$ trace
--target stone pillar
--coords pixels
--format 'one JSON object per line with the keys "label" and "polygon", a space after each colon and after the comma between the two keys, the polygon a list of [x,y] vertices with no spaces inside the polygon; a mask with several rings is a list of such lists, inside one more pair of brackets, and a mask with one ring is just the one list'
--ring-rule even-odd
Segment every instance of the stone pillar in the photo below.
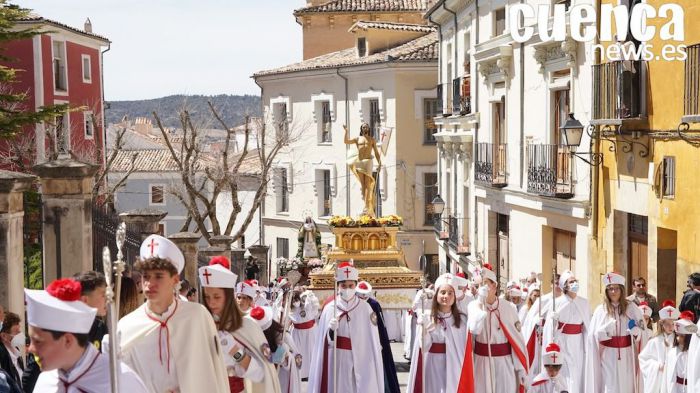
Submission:
{"label": "stone pillar", "polygon": [[235,248],[231,250],[231,269],[234,273],[238,275],[238,280],[241,281],[245,280],[245,267],[246,263],[244,255],[246,250],[242,248]]}
{"label": "stone pillar", "polygon": [[260,285],[267,285],[269,281],[270,263],[269,264],[268,253],[269,247],[262,245],[253,245],[247,248],[253,257],[257,259],[260,269],[259,278],[258,280]]}
{"label": "stone pillar", "polygon": [[137,209],[125,212],[120,214],[121,220],[127,224],[135,224],[139,229],[142,241],[150,235],[158,232],[158,225],[163,218],[167,217],[167,212],[162,210],[146,208],[144,209]]}
{"label": "stone pillar", "polygon": [[24,295],[23,291],[24,275],[24,260],[23,237],[24,233],[23,220],[24,215],[23,198],[23,192],[28,190],[36,177],[21,173],[0,170],[0,234],[3,234],[0,238],[0,305],[4,306],[6,311],[11,311],[24,317]]}
{"label": "stone pillar", "polygon": [[203,258],[207,260],[207,264],[211,257],[224,255],[225,257],[226,249],[225,251],[222,247],[210,246],[208,247],[200,248],[199,253]]}
{"label": "stone pillar", "polygon": [[212,236],[209,240],[210,245],[216,247],[221,247],[224,251],[222,255],[226,256],[231,261],[231,246],[234,238],[230,236],[221,235],[219,236]]}
{"label": "stone pillar", "polygon": [[44,282],[48,283],[59,277],[69,277],[76,273],[93,269],[92,250],[92,193],[95,173],[99,167],[73,160],[67,155],[60,155],[59,159],[34,166],[34,172],[40,177],[43,208],[43,254]]}
{"label": "stone pillar", "polygon": [[185,266],[183,270],[184,278],[188,280],[195,287],[198,277],[197,267],[198,261],[198,248],[197,244],[201,237],[200,235],[188,232],[181,232],[169,236],[168,239],[174,242],[183,253],[185,260]]}

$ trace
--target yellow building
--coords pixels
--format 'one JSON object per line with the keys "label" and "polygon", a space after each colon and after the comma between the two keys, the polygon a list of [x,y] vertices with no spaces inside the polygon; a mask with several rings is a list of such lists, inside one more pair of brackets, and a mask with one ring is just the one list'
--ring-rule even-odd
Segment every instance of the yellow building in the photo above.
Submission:
{"label": "yellow building", "polygon": [[[686,286],[687,276],[694,271],[700,271],[700,243],[697,238],[700,226],[699,203],[695,193],[700,191],[700,179],[696,172],[700,167],[700,106],[698,95],[700,84],[700,26],[694,22],[700,14],[700,4],[695,0],[675,0],[683,9],[684,41],[661,41],[661,27],[671,21],[673,13],[664,18],[649,19],[648,25],[656,27],[656,37],[643,43],[631,41],[625,45],[645,46],[654,55],[650,61],[609,61],[597,51],[593,75],[592,123],[594,132],[593,151],[603,153],[603,165],[594,168],[595,175],[592,193],[593,208],[591,250],[593,255],[590,276],[599,276],[610,270],[618,271],[627,277],[627,288],[629,293],[634,277],[647,277],[649,291],[661,301],[669,298],[679,301]],[[602,287],[599,280],[590,279],[589,292],[594,302],[602,298]],[[675,51],[665,58],[661,54],[680,44],[686,45],[687,60]],[[658,10],[667,1],[647,0],[647,4]],[[616,6],[618,1],[603,0]],[[679,126],[687,132],[679,132]]]}

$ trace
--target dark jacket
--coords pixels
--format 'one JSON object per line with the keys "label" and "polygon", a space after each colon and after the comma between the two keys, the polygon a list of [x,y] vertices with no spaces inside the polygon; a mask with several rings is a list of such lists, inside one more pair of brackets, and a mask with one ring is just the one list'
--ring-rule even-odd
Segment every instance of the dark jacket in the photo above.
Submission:
{"label": "dark jacket", "polygon": [[0,369],[0,393],[22,393],[22,391],[18,384],[15,382],[5,370]]}
{"label": "dark jacket", "polygon": [[700,316],[700,293],[694,290],[690,289],[685,292],[683,296],[679,307],[679,311],[692,311],[695,316],[695,323],[698,323]]}
{"label": "dark jacket", "polygon": [[[0,369],[4,370],[15,383],[20,384],[21,378],[12,362],[10,354],[4,344],[0,343]],[[20,368],[24,369],[23,358],[20,356],[19,360]]]}
{"label": "dark jacket", "polygon": [[32,393],[33,391],[41,371],[40,367],[33,354],[28,353],[27,360],[27,364],[24,370],[22,377],[22,386],[25,393]]}
{"label": "dark jacket", "polygon": [[95,318],[95,319],[88,334],[88,341],[93,344],[98,351],[102,352],[101,346],[103,337],[108,333],[108,329],[106,324],[99,318]]}

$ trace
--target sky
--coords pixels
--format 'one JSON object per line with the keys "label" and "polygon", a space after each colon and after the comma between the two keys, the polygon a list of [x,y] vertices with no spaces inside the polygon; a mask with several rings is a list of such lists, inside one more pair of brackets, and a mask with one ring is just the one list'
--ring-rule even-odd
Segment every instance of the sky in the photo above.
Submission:
{"label": "sky", "polygon": [[104,54],[105,99],[109,101],[154,98],[175,94],[260,94],[260,90],[250,77],[254,72],[300,61],[302,57],[302,30],[293,17],[293,10],[305,6],[305,0],[18,0],[10,2],[30,9],[44,17],[81,29],[87,17],[91,19],[94,33],[107,37],[112,42],[110,50]]}

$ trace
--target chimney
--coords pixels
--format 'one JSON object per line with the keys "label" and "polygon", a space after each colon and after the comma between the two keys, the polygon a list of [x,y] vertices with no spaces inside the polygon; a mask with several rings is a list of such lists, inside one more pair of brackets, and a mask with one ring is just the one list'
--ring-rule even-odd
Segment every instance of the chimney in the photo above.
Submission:
{"label": "chimney", "polygon": [[84,31],[87,33],[92,33],[92,26],[91,22],[89,18],[87,18],[84,24]]}

